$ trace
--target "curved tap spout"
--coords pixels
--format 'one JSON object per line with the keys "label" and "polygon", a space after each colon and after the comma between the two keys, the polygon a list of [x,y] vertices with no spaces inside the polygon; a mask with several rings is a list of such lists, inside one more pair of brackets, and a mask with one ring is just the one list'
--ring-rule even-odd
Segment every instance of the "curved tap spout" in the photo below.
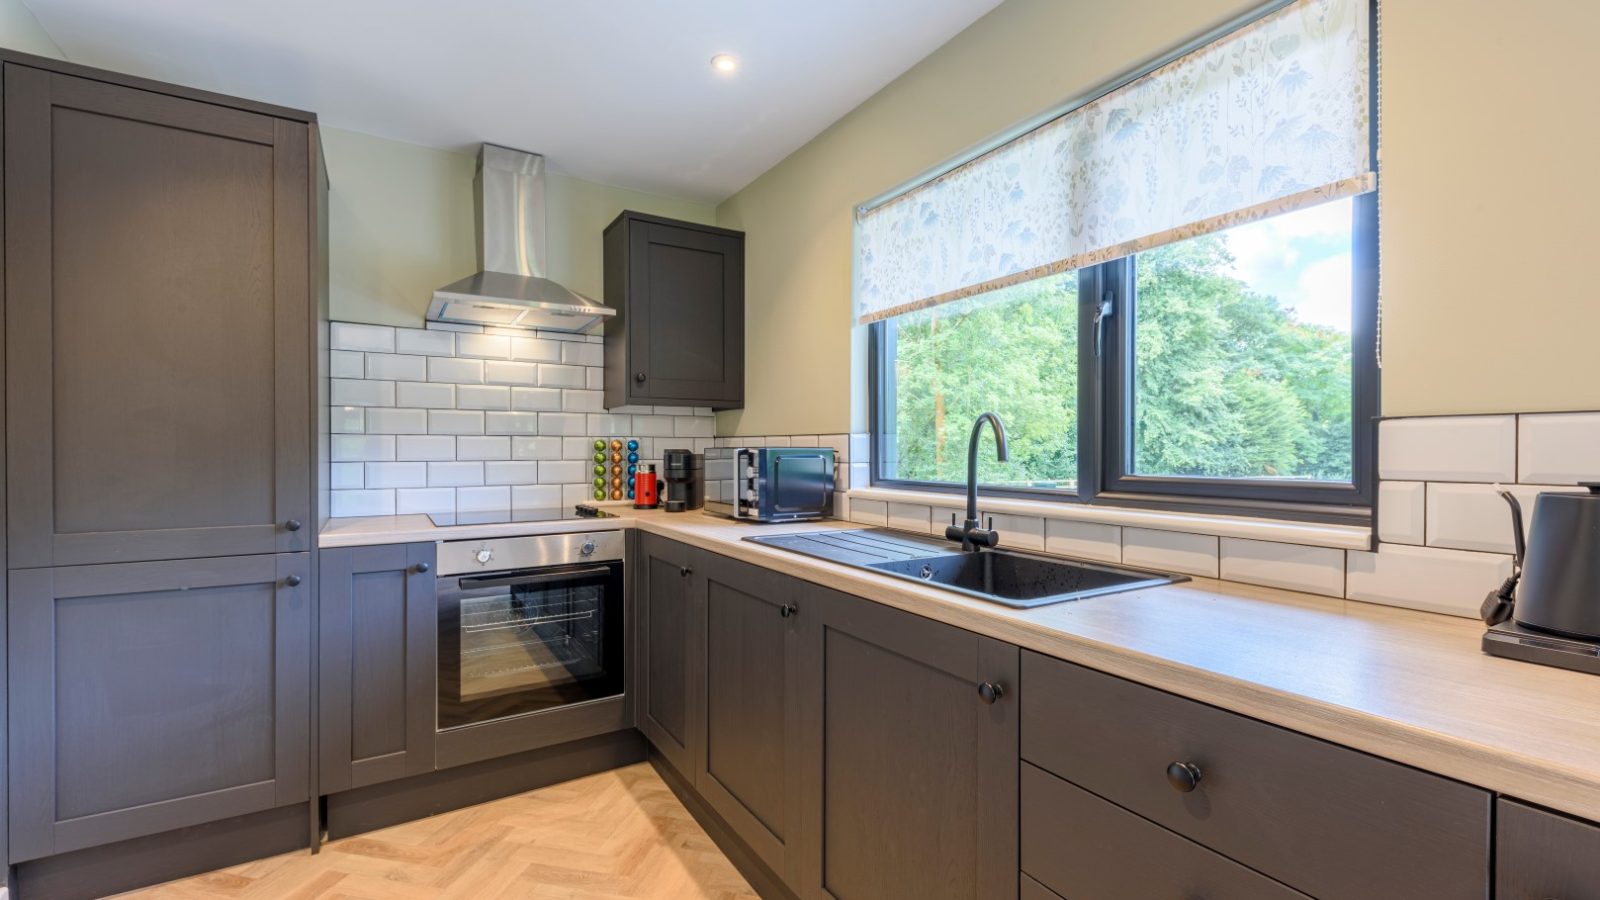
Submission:
{"label": "curved tap spout", "polygon": [[952,525],[947,528],[946,535],[950,540],[960,540],[964,551],[973,551],[986,547],[995,547],[998,543],[998,533],[991,529],[980,528],[976,498],[978,445],[985,423],[991,426],[995,436],[998,462],[1007,462],[1009,457],[1008,444],[1004,424],[994,412],[983,412],[975,421],[970,435],[967,474],[966,521],[960,526]]}

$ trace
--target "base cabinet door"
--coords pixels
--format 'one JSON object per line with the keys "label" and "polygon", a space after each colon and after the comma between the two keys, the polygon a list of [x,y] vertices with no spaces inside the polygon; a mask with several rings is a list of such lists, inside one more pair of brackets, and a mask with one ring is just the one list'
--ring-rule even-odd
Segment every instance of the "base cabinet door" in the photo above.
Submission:
{"label": "base cabinet door", "polygon": [[431,543],[328,549],[320,553],[319,666],[319,790],[326,794],[431,771],[435,763],[437,614],[435,598],[435,544]]}
{"label": "base cabinet door", "polygon": [[1495,893],[1496,900],[1600,900],[1600,825],[1569,818],[1501,797],[1497,802]]}
{"label": "base cabinet door", "polygon": [[699,602],[694,586],[693,550],[685,545],[644,533],[640,538],[634,585],[638,608],[635,624],[639,631],[638,650],[637,712],[638,726],[647,739],[678,772],[692,781],[699,745],[701,691],[695,689],[698,649],[694,624],[699,620]]}
{"label": "base cabinet door", "polygon": [[802,789],[799,760],[799,621],[805,610],[800,595],[806,583],[777,572],[706,552],[696,552],[694,567],[703,616],[699,625],[703,650],[703,729],[694,781],[700,796],[731,826],[773,872],[792,885],[799,881],[801,855],[793,848],[800,842]]}
{"label": "base cabinet door", "polygon": [[801,680],[807,692],[802,707],[808,821],[817,823],[815,845],[808,850],[804,896],[856,900],[887,897],[1010,898],[1018,897],[1018,648],[868,601],[817,588],[808,593],[799,619],[808,643]]}
{"label": "base cabinet door", "polygon": [[11,571],[9,578],[8,650],[11,860],[18,862],[308,800],[310,688],[310,554],[286,554]]}

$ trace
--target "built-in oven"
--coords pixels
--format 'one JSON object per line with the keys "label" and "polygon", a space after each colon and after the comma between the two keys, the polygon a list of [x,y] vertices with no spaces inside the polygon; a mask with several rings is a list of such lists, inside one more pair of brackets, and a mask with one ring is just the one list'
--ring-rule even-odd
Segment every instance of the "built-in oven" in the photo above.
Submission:
{"label": "built-in oven", "polygon": [[446,542],[439,546],[437,596],[439,615],[438,727],[441,732],[621,696],[625,686],[623,532],[610,531]]}

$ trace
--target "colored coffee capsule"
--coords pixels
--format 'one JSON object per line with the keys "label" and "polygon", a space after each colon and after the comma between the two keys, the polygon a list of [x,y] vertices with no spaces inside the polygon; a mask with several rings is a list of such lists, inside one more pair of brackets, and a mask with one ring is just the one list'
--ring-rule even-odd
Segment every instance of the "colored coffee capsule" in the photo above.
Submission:
{"label": "colored coffee capsule", "polygon": [[606,460],[606,455],[602,452],[596,452],[592,458],[594,463],[604,463]]}
{"label": "colored coffee capsule", "polygon": [[594,441],[593,447],[597,451],[603,451],[606,447],[606,442],[602,439],[598,439]]}
{"label": "colored coffee capsule", "polygon": [[593,498],[597,501],[602,501],[606,499],[606,493],[603,487],[597,487],[593,492]]}
{"label": "colored coffee capsule", "polygon": [[613,439],[610,443],[610,448],[614,451],[620,450],[623,446],[623,442],[619,439]]}
{"label": "colored coffee capsule", "polygon": [[611,500],[619,500],[623,499],[622,493],[620,489],[616,490],[613,490],[611,496]]}
{"label": "colored coffee capsule", "polygon": [[626,445],[628,450],[633,451],[637,451],[639,448],[639,442],[636,438],[628,440]]}
{"label": "colored coffee capsule", "polygon": [[639,456],[637,452],[631,452],[627,455],[627,459],[630,464],[636,464],[639,460]]}

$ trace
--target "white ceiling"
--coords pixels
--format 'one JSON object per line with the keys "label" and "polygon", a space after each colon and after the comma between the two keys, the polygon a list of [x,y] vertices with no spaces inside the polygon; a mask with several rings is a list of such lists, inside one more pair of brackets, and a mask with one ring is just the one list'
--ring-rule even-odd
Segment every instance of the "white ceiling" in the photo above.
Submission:
{"label": "white ceiling", "polygon": [[[991,0],[372,0],[24,0],[69,60],[314,111],[328,125],[439,148],[467,149],[484,140],[543,153],[553,169],[587,179],[702,201],[719,201],[744,186],[1000,2]],[[742,65],[732,77],[715,74],[708,59],[718,52],[734,53]]]}

